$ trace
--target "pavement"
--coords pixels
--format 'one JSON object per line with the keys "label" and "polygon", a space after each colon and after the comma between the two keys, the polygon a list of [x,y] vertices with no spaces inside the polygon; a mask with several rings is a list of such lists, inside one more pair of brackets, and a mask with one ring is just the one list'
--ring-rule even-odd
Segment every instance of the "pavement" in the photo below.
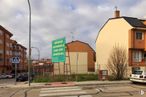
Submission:
{"label": "pavement", "polygon": [[[67,96],[65,97],[80,97],[78,96],[85,97],[132,97],[146,97],[146,89],[145,84],[130,84],[132,83],[128,80],[116,81],[92,81],[74,82],[60,82],[42,83],[31,83],[31,87],[30,85],[29,87],[27,82],[17,82],[16,86],[10,79],[7,83],[3,81],[1,81],[0,86],[0,97],[60,97],[61,94],[61,97]],[[6,87],[8,88],[5,88]]]}
{"label": "pavement", "polygon": [[28,82],[18,82],[15,84],[16,83],[11,83],[7,84],[9,83],[4,83],[0,84],[0,88],[6,88],[4,87],[15,88],[23,88],[21,87],[27,88],[31,88],[29,87],[34,88],[48,87],[52,88],[50,87],[58,87],[73,86],[82,86],[87,85],[85,86],[90,85],[101,85],[116,84],[128,84],[132,83],[128,80],[124,80],[120,81],[90,81],[76,82],[56,82],[42,83],[31,83],[30,87],[28,84]]}

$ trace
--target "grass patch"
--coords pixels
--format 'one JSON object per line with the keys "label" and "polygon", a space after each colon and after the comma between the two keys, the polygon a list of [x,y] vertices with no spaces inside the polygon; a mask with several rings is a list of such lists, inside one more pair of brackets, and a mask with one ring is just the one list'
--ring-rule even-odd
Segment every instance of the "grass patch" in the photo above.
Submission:
{"label": "grass patch", "polygon": [[33,82],[57,82],[72,81],[85,81],[98,80],[98,75],[96,74],[76,74],[78,75],[73,74],[71,75],[66,76],[62,75],[49,76],[45,75],[46,76],[39,75],[35,76]]}

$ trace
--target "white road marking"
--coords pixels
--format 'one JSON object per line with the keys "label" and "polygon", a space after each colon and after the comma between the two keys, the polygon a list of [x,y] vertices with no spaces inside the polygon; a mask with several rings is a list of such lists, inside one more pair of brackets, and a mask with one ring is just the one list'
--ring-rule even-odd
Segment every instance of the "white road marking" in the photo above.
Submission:
{"label": "white road marking", "polygon": [[77,91],[75,92],[66,92],[54,93],[42,94],[40,94],[41,97],[50,96],[50,97],[53,96],[57,96],[71,94],[69,95],[78,94],[87,93],[83,91]]}
{"label": "white road marking", "polygon": [[50,88],[44,88],[40,89],[43,91],[46,90],[55,90],[66,89],[70,89],[77,88],[81,88],[77,86],[72,86],[74,87],[62,87]]}
{"label": "white road marking", "polygon": [[[75,86],[71,86],[73,87],[61,87],[47,88],[41,88],[40,93],[40,95],[38,96],[43,97],[49,97],[53,96],[66,97],[78,97],[76,96],[60,96],[63,95],[73,95],[86,94],[86,91],[82,90],[81,87]],[[79,96],[82,97],[93,97],[90,95],[82,95],[84,96]]]}
{"label": "white road marking", "polygon": [[43,93],[48,92],[46,93],[55,92],[60,92],[73,91],[77,91],[82,89],[71,89],[67,90],[69,89],[60,90],[56,89],[58,90],[49,90],[41,91],[41,93]]}

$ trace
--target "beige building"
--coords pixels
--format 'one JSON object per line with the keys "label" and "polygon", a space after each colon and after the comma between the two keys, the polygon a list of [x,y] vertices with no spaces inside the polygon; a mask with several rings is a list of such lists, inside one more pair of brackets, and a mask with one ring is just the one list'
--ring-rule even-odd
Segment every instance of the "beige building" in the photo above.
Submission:
{"label": "beige building", "polygon": [[[73,41],[69,43],[67,43],[68,48],[69,52],[70,53],[66,52],[66,64],[69,64],[69,57],[67,56],[70,56],[70,66],[71,70],[69,68],[67,69],[71,71],[71,75],[72,74],[85,74],[90,72],[94,72],[95,70],[95,52],[91,47],[89,44],[83,42],[76,40],[78,41]],[[55,63],[54,66],[54,73],[57,74],[59,73],[58,67],[58,63]],[[64,74],[64,69],[63,65],[64,67],[63,63],[59,63],[60,69],[60,74]]]}
{"label": "beige building", "polygon": [[128,70],[130,74],[131,72],[131,71],[136,69],[137,68],[143,68],[146,66],[146,62],[143,61],[143,60],[146,56],[145,52],[146,50],[146,29],[145,20],[141,20],[136,18],[120,16],[120,11],[116,10],[115,13],[115,17],[113,18],[108,19],[106,23],[103,26],[98,33],[96,40],[96,61],[95,65],[96,71],[99,69],[104,70],[108,70],[107,67],[108,64],[107,63],[109,56],[112,50],[115,45],[118,45],[125,48],[127,51],[128,60],[129,66]]}

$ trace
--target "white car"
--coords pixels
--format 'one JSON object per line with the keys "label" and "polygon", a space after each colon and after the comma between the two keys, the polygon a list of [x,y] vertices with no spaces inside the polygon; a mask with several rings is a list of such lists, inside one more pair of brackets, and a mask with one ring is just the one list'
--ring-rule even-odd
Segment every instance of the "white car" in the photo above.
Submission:
{"label": "white car", "polygon": [[146,83],[146,71],[141,70],[137,70],[133,72],[130,78],[131,81],[133,82],[137,82]]}

